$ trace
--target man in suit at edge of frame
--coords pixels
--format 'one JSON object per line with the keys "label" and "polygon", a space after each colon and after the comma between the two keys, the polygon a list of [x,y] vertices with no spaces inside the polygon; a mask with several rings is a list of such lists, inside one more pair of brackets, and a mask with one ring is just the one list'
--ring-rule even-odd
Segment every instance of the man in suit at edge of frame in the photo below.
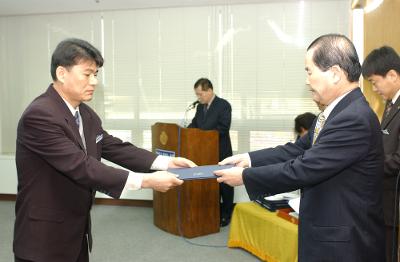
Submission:
{"label": "man in suit at edge of frame", "polygon": [[326,106],[309,132],[294,143],[233,156],[224,160],[220,164],[236,164],[233,168],[214,172],[219,176],[218,181],[234,186],[244,184],[251,199],[266,193],[272,194],[301,189],[298,256],[300,262],[319,262],[323,261],[346,262],[373,262],[385,260],[385,241],[382,202],[383,168],[383,148],[379,122],[375,114],[369,106],[358,85],[361,72],[361,66],[354,45],[346,36],[335,34],[327,34],[319,37],[308,47],[305,60],[305,67],[307,75],[306,82],[310,89],[314,101]]}
{"label": "man in suit at edge of frame", "polygon": [[400,58],[394,49],[388,46],[384,46],[374,50],[365,58],[362,67],[362,73],[364,78],[371,82],[373,91],[380,95],[386,102],[385,110],[382,118],[381,125],[383,140],[384,154],[384,176],[383,199],[383,207],[386,231],[386,262],[397,262],[398,242],[397,238],[398,232],[398,199],[396,200],[396,194],[398,197],[398,191],[396,192],[400,167],[400,140],[399,142],[400,132]]}

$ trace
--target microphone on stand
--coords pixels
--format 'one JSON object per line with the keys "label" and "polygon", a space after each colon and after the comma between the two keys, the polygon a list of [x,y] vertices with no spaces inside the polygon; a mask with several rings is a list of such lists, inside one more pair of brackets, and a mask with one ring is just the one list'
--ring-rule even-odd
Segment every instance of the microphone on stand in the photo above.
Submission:
{"label": "microphone on stand", "polygon": [[183,127],[187,127],[188,125],[188,120],[187,118],[188,112],[194,108],[195,108],[195,106],[200,102],[197,100],[195,101],[189,105],[185,111],[184,117],[182,121],[182,123]]}
{"label": "microphone on stand", "polygon": [[187,110],[191,110],[191,109],[195,108],[195,106],[200,102],[197,100],[195,101],[191,104],[189,106]]}

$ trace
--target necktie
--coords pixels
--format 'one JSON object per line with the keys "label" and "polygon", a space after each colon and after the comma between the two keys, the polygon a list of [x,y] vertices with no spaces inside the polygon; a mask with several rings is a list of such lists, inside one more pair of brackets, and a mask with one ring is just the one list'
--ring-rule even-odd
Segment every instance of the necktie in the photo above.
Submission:
{"label": "necktie", "polygon": [[314,144],[317,138],[325,123],[325,119],[326,120],[324,115],[322,111],[318,116],[317,122],[315,127],[314,132],[313,140],[312,144]]}
{"label": "necktie", "polygon": [[[75,116],[74,114],[75,121],[78,127],[79,132],[86,152],[86,144],[84,135],[83,131],[83,127],[81,127],[80,122],[80,118],[79,111],[76,111]],[[91,231],[91,221],[90,212],[89,215],[87,225],[87,238],[88,246],[90,253],[92,250],[92,243],[93,243]],[[96,191],[94,190],[92,190],[92,206],[95,200],[95,195]]]}
{"label": "necktie", "polygon": [[393,107],[393,103],[391,101],[387,101],[386,105],[385,114],[385,118],[388,117],[388,116],[390,113],[391,108]]}
{"label": "necktie", "polygon": [[79,130],[80,127],[80,122],[79,115],[79,111],[76,111],[75,116],[74,114],[75,121],[78,127]]}
{"label": "necktie", "polygon": [[81,124],[79,111],[76,111],[75,116],[74,114],[75,121],[77,125],[81,139],[82,139],[83,145],[86,151],[86,141],[84,136],[83,127]]}
{"label": "necktie", "polygon": [[203,109],[204,115],[206,115],[208,108],[207,109],[208,105],[209,104],[204,104],[204,108]]}

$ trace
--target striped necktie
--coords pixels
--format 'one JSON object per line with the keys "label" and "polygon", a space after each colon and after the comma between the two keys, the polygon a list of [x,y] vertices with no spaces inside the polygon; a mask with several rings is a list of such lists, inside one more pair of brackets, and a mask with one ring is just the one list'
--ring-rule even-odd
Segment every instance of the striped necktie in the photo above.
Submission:
{"label": "striped necktie", "polygon": [[74,114],[75,121],[78,127],[79,130],[80,127],[80,122],[79,115],[79,111],[76,111],[75,116]]}
{"label": "striped necktie", "polygon": [[[89,215],[87,223],[87,231],[86,233],[88,246],[90,253],[92,250],[92,246],[93,242],[91,230],[91,217],[89,212]],[[80,135],[85,149],[85,154],[86,152],[86,143],[83,131],[83,129],[80,124],[80,116],[79,111],[76,111],[74,116],[76,124],[77,124]],[[95,201],[95,197],[96,191],[94,190],[92,190],[92,201],[91,205],[93,205]]]}
{"label": "striped necktie", "polygon": [[314,144],[317,138],[325,123],[325,119],[326,120],[324,115],[322,111],[318,116],[317,122],[315,127],[314,132],[313,140],[312,144]]}
{"label": "striped necktie", "polygon": [[389,116],[391,108],[393,107],[393,105],[392,101],[387,101],[386,105],[385,114],[385,118],[387,118]]}
{"label": "striped necktie", "polygon": [[74,116],[75,120],[76,123],[78,128],[81,139],[82,139],[83,145],[85,149],[86,152],[86,142],[83,130],[83,126],[81,124],[79,111],[76,111]]}

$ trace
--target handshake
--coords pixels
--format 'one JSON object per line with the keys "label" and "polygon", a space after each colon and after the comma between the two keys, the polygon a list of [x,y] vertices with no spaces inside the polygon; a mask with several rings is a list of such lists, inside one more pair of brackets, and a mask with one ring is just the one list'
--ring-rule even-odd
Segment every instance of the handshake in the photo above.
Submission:
{"label": "handshake", "polygon": [[[250,166],[250,158],[248,154],[239,154],[234,156],[229,157],[218,163],[220,165],[233,165],[233,167],[220,169],[213,171],[214,175],[217,176],[217,181],[220,183],[225,183],[231,186],[237,186],[243,184],[242,175],[243,169]],[[143,177],[141,188],[151,188],[157,191],[165,192],[172,188],[183,184],[183,180],[179,178],[179,175],[174,174],[168,171],[157,171],[157,172],[146,174]],[[168,166],[168,170],[173,169],[186,168],[192,168],[197,166],[195,163],[185,158],[178,157],[169,159]]]}

